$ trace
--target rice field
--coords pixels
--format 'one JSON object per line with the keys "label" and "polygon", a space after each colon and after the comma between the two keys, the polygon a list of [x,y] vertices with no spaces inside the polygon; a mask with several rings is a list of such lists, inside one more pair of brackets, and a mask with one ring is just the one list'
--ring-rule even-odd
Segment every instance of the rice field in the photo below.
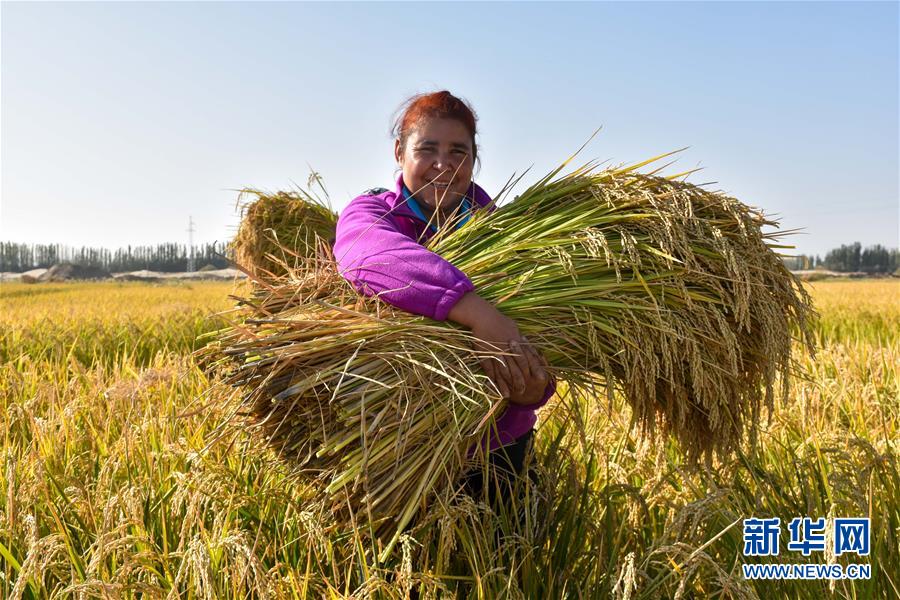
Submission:
{"label": "rice field", "polygon": [[[563,391],[542,413],[536,440],[538,483],[526,486],[526,522],[516,522],[466,498],[426,514],[384,562],[377,559],[381,547],[363,531],[342,530],[315,491],[290,478],[281,465],[246,436],[217,436],[233,391],[204,376],[190,354],[202,344],[199,336],[222,325],[211,313],[229,308],[233,284],[204,283],[153,285],[137,283],[3,284],[0,290],[0,396],[3,424],[0,513],[0,597],[7,598],[631,598],[896,598],[900,589],[900,280],[809,283],[819,313],[817,356],[796,355],[802,376],[793,382],[790,401],[766,416],[757,447],[707,467],[689,468],[674,442],[650,447],[629,431],[630,411],[620,398],[575,398]],[[868,557],[786,551],[787,527],[782,527],[780,556],[761,559],[744,558],[742,518],[779,517],[783,524],[798,516],[871,518],[871,549]],[[745,562],[871,564],[871,579],[833,581],[745,580],[740,566]]]}

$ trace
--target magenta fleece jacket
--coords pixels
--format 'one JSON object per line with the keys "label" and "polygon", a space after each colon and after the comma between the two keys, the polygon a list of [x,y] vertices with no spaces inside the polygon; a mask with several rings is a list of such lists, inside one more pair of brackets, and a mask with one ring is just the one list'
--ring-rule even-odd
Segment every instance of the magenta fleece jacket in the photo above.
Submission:
{"label": "magenta fleece jacket", "polygon": [[[341,274],[360,292],[368,296],[377,295],[383,300],[405,311],[438,320],[444,320],[456,302],[474,287],[468,277],[448,261],[423,246],[432,235],[425,225],[403,201],[402,175],[397,178],[395,189],[374,195],[364,194],[353,199],[338,218],[334,254]],[[527,407],[509,405],[504,414],[497,419],[497,433],[490,436],[490,450],[509,444],[532,428],[536,420],[535,410],[546,404],[555,391],[555,383],[551,380],[540,403]],[[495,208],[486,192],[473,181],[467,195],[477,206],[491,211]]]}

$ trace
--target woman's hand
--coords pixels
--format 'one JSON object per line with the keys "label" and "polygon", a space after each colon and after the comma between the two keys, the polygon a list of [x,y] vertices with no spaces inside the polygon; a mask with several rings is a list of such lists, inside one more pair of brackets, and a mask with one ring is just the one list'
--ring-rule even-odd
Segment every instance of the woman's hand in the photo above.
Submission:
{"label": "woman's hand", "polygon": [[546,369],[547,363],[543,356],[529,344],[523,336],[524,345],[514,342],[510,342],[510,351],[515,354],[515,358],[520,367],[523,360],[527,363],[527,369],[525,391],[520,394],[512,393],[509,398],[510,403],[518,405],[527,406],[539,403],[543,398],[550,377]]}
{"label": "woman's hand", "polygon": [[447,318],[469,328],[478,341],[475,349],[487,353],[500,351],[509,353],[504,356],[487,356],[480,359],[484,371],[496,385],[502,396],[512,403],[526,406],[540,402],[549,380],[544,359],[521,334],[515,322],[501,313],[492,305],[473,292],[469,292],[454,305]]}

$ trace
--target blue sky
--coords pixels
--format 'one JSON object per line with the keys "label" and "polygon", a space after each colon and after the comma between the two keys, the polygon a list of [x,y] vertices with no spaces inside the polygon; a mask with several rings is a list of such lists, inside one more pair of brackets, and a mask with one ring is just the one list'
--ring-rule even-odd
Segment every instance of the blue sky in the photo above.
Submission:
{"label": "blue sky", "polygon": [[310,165],[323,175],[336,210],[369,186],[391,186],[395,174],[389,118],[411,93],[447,89],[470,100],[479,114],[481,169],[475,180],[492,193],[514,173],[534,165],[525,182],[538,178],[576,150],[598,126],[604,128],[581,155],[623,164],[689,145],[673,169],[704,168],[691,182],[715,181],[717,187],[780,218],[783,228],[804,228],[804,234],[791,237],[799,252],[821,253],[844,242],[898,246],[898,3],[891,3],[406,3],[3,3],[0,15],[0,177],[0,240],[114,247],[185,240],[189,215],[195,220],[197,241],[228,240],[237,224],[235,187],[251,186],[276,191],[307,180]]}

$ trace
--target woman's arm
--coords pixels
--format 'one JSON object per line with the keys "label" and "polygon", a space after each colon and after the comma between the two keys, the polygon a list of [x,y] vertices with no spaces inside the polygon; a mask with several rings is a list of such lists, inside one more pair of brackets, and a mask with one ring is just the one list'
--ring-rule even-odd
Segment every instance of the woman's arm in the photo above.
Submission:
{"label": "woman's arm", "polygon": [[375,196],[360,196],[352,201],[341,214],[337,225],[334,254],[340,273],[362,293],[369,296],[376,295],[390,304],[408,312],[425,316],[437,320],[445,320],[452,306],[474,287],[466,275],[443,258],[425,248],[403,233],[385,201]]}
{"label": "woman's arm", "polygon": [[542,358],[521,335],[514,321],[501,313],[491,304],[474,293],[474,286],[465,274],[443,258],[425,248],[402,232],[385,201],[375,196],[360,196],[352,201],[342,212],[337,225],[334,254],[340,273],[360,292],[369,296],[376,295],[390,304],[408,312],[439,320],[449,319],[470,329],[475,337],[485,342],[479,349],[489,351],[495,346],[514,354],[502,360],[484,359],[480,363],[500,391],[512,404],[530,408],[542,406],[552,396],[555,386],[541,364]]}
{"label": "woman's arm", "polygon": [[488,376],[494,381],[502,395],[513,404],[529,408],[537,408],[544,405],[555,392],[555,383],[545,369],[546,361],[521,334],[515,322],[503,314],[490,303],[472,291],[465,294],[449,311],[448,319],[469,328],[475,337],[484,342],[478,350],[490,351],[498,348],[511,354],[500,360],[489,358],[480,359],[482,366]]}

